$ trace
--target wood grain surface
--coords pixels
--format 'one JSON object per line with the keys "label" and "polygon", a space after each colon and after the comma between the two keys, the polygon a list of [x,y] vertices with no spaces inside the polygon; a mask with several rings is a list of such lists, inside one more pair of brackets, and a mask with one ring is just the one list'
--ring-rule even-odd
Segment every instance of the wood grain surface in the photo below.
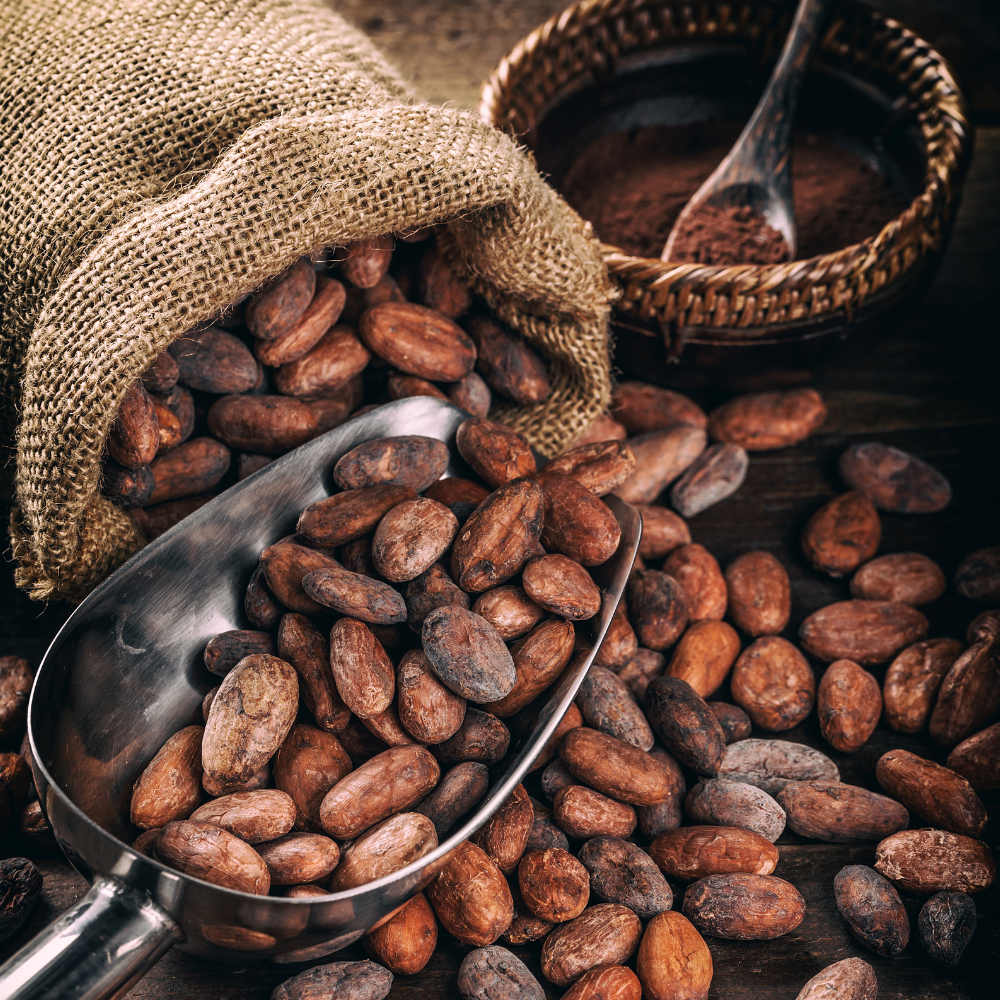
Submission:
{"label": "wood grain surface", "polygon": [[[883,552],[920,551],[938,560],[950,580],[961,557],[976,548],[1000,543],[1000,392],[1000,345],[994,301],[1000,255],[1000,127],[981,127],[959,218],[939,275],[912,316],[875,342],[858,344],[814,379],[829,405],[829,419],[818,434],[796,449],[753,455],[746,483],[735,496],[691,520],[693,539],[706,545],[723,565],[746,549],[772,550],[789,569],[794,590],[790,639],[803,618],[818,607],[847,596],[847,584],[813,572],[801,555],[797,537],[810,514],[843,487],[836,473],[836,458],[851,442],[877,440],[911,450],[938,467],[952,482],[955,500],[945,512],[926,518],[883,515]],[[802,984],[826,964],[855,954],[873,963],[879,977],[879,997],[912,1000],[990,1000],[1000,994],[996,981],[1000,934],[1000,887],[976,896],[979,927],[958,968],[944,970],[929,963],[916,943],[915,920],[920,900],[904,897],[915,929],[909,947],[893,961],[867,953],[849,937],[833,906],[832,879],[843,865],[873,861],[873,846],[823,845],[786,833],[779,841],[781,859],[776,874],[793,882],[807,901],[806,919],[794,933],[767,943],[708,940],[715,964],[712,1000],[793,1000]],[[562,3],[431,0],[410,4],[345,0],[339,5],[394,55],[405,50],[404,70],[433,98],[472,105],[479,84],[501,53]],[[208,1000],[263,1000],[293,970],[271,966],[223,967],[173,951],[128,993],[131,998],[204,998]],[[37,662],[70,609],[64,605],[41,607],[14,590],[9,564],[0,579],[0,654],[17,653]],[[901,736],[882,725],[856,755],[839,754],[823,742],[814,716],[783,737],[819,747],[837,762],[844,780],[875,789],[874,763],[885,750],[900,746],[943,762],[944,754],[923,735]],[[1,962],[85,891],[85,883],[59,854],[34,855],[44,877],[43,894],[24,929],[0,946]],[[456,997],[456,974],[466,948],[444,934],[432,962],[417,976],[396,978],[392,999]],[[926,609],[933,636],[962,637],[968,621],[983,608],[950,592]],[[983,837],[996,852],[1000,838],[1000,793],[986,795],[991,820]],[[539,977],[538,946],[515,949]],[[4,856],[31,852],[10,835],[0,846]],[[708,408],[722,399],[708,392],[693,395]],[[356,945],[337,958],[366,957]],[[545,983],[549,998],[563,992]]]}

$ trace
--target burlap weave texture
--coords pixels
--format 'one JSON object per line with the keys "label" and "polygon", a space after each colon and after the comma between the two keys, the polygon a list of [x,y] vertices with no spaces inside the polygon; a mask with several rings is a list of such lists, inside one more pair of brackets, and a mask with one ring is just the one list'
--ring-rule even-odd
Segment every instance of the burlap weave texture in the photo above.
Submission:
{"label": "burlap weave texture", "polygon": [[442,243],[455,266],[505,321],[521,332],[549,361],[552,392],[543,404],[501,414],[545,453],[563,447],[605,407],[610,392],[606,327],[610,290],[598,248],[580,219],[547,187],[516,143],[464,112],[422,104],[367,40],[323,5],[305,0],[10,0],[0,7],[0,439],[7,453],[6,476],[17,481],[11,531],[18,583],[38,599],[79,598],[145,543],[131,519],[99,494],[101,455],[114,416],[127,388],[168,344],[313,249],[446,221]]}

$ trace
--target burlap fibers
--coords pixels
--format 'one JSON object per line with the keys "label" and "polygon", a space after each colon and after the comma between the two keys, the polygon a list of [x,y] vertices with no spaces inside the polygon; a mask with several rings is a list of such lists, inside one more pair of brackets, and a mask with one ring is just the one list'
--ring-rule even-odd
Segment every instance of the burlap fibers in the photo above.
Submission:
{"label": "burlap fibers", "polygon": [[17,582],[38,599],[79,598],[145,543],[131,519],[98,493],[103,444],[127,388],[168,344],[315,248],[446,221],[445,251],[497,313],[536,346],[549,361],[552,392],[542,405],[504,410],[502,417],[547,454],[563,448],[608,402],[609,380],[606,326],[610,288],[597,246],[579,218],[547,187],[516,143],[465,112],[422,104],[366,38],[317,1],[286,0],[8,0],[0,8],[0,442],[6,450],[8,481],[16,448],[16,500],[11,527]]}

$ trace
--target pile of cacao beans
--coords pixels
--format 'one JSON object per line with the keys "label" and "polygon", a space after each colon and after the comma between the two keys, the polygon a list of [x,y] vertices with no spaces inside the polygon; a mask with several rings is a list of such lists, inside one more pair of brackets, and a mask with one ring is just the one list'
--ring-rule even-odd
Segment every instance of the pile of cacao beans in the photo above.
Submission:
{"label": "pile of cacao beans", "polygon": [[381,402],[417,395],[445,397],[474,415],[487,416],[494,393],[524,406],[542,401],[550,391],[544,362],[521,339],[490,317],[465,284],[456,279],[437,247],[432,228],[404,236],[383,238],[321,251],[302,259],[250,297],[236,303],[213,322],[175,341],[128,390],[108,439],[101,491],[129,512],[148,539],[153,539],[231,484],[259,470],[275,458]]}
{"label": "pile of cacao beans", "polygon": [[[214,637],[205,650],[206,669],[222,681],[205,695],[204,722],[173,735],[136,782],[132,803],[137,849],[187,873],[249,892],[318,897],[381,877],[427,854],[483,798],[509,747],[583,650],[574,625],[598,613],[602,597],[589,572],[616,551],[619,526],[600,497],[612,493],[639,506],[644,524],[641,548],[624,597],[576,699],[529,776],[481,829],[442,861],[424,889],[362,938],[373,961],[328,962],[293,977],[273,991],[274,1000],[388,996],[394,975],[413,975],[431,959],[441,927],[469,950],[458,975],[464,998],[542,998],[547,994],[511,949],[538,943],[542,976],[572,999],[671,1000],[707,997],[714,971],[707,937],[762,942],[794,931],[806,916],[804,896],[781,873],[778,839],[784,831],[825,843],[875,844],[875,866],[848,865],[829,888],[844,925],[862,947],[884,958],[901,954],[912,934],[901,893],[924,898],[914,935],[932,962],[955,965],[976,929],[975,895],[996,877],[992,852],[980,838],[987,814],[977,792],[1000,789],[1000,611],[984,611],[970,623],[965,641],[930,637],[921,607],[940,597],[948,583],[935,562],[914,552],[878,556],[882,512],[915,514],[939,512],[952,495],[947,479],[917,457],[875,442],[851,446],[838,465],[849,490],[824,505],[802,529],[802,553],[819,572],[849,580],[850,598],[817,610],[790,640],[791,586],[786,568],[768,551],[748,551],[723,568],[692,536],[686,520],[739,489],[753,452],[795,445],[820,427],[826,408],[812,389],[739,396],[708,415],[678,392],[625,382],[604,416],[569,451],[539,469],[524,438],[480,416],[462,423],[455,444],[477,479],[441,479],[449,453],[438,441],[410,436],[366,442],[340,459],[332,473],[339,492],[303,511],[294,534],[265,549],[245,595],[248,628]],[[781,737],[815,710],[823,738],[841,755],[865,747],[880,718],[900,734],[926,731],[949,754],[946,767],[900,748],[882,754],[874,774],[883,794],[844,782],[828,754]],[[876,970],[858,957],[826,967],[800,988],[799,999],[876,997]],[[1000,547],[975,551],[960,564],[953,586],[966,598],[1000,605]],[[207,926],[204,935],[224,946],[265,951],[277,942],[252,928]]]}

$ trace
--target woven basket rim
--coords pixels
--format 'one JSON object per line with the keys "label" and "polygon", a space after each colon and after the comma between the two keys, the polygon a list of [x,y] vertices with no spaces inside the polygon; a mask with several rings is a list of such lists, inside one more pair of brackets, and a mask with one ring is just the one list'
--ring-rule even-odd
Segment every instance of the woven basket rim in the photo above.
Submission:
{"label": "woven basket rim", "polygon": [[[920,235],[935,221],[943,223],[954,210],[971,147],[968,102],[948,61],[929,44],[896,20],[854,0],[841,0],[831,13],[831,24],[820,45],[835,39],[835,30],[848,16],[869,18],[871,37],[890,36],[897,48],[920,57],[925,64],[919,93],[911,93],[910,101],[921,121],[935,115],[945,135],[934,140],[922,129],[919,143],[926,162],[922,184],[908,206],[872,236],[829,253],[772,265],[713,265],[673,262],[630,255],[614,244],[602,243],[602,252],[610,274],[625,292],[617,307],[625,313],[671,321],[679,328],[690,315],[678,300],[672,309],[649,304],[655,297],[682,299],[704,296],[707,313],[718,298],[761,297],[773,303],[795,291],[847,281],[864,285],[866,276],[894,255],[920,242]],[[505,127],[503,109],[511,110],[518,85],[533,81],[552,68],[559,45],[578,39],[588,30],[605,41],[623,18],[653,11],[688,8],[698,12],[736,7],[707,0],[579,0],[523,38],[500,63],[483,87],[478,114],[495,127]],[[900,265],[888,264],[894,273],[846,301],[837,301],[819,313],[851,312],[869,294],[901,279],[927,251],[925,247]],[[554,87],[536,107],[528,128],[534,127],[538,116],[568,85],[594,69],[585,66]],[[678,40],[661,39],[655,44],[641,42],[621,51],[621,55],[678,47]],[[697,324],[718,327],[783,325],[790,321],[783,316],[751,322]],[[742,9],[788,6],[783,0],[747,0]],[[691,33],[690,42],[707,40]],[[807,315],[816,319],[816,308]],[[630,305],[639,299],[638,310]]]}

